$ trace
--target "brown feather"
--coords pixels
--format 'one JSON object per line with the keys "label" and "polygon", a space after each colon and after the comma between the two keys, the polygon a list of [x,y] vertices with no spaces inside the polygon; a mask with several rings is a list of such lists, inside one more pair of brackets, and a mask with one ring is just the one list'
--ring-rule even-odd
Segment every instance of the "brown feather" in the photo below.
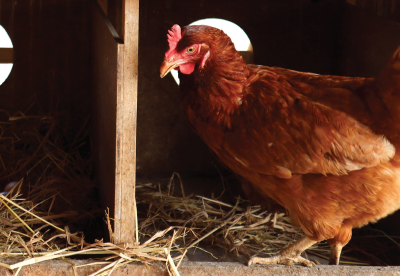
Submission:
{"label": "brown feather", "polygon": [[203,68],[198,66],[191,75],[180,75],[182,106],[194,131],[200,136],[222,163],[243,179],[244,190],[258,200],[270,197],[287,209],[294,224],[302,227],[308,237],[315,240],[330,239],[330,242],[341,242],[344,246],[351,237],[351,228],[362,226],[386,216],[400,208],[400,155],[394,150],[400,146],[399,126],[400,104],[400,47],[396,52],[386,68],[378,79],[341,77],[298,72],[281,68],[251,65],[246,65],[228,37],[221,31],[205,26],[184,27],[182,40],[177,45],[181,50],[193,43],[204,43],[210,47],[210,57]]}

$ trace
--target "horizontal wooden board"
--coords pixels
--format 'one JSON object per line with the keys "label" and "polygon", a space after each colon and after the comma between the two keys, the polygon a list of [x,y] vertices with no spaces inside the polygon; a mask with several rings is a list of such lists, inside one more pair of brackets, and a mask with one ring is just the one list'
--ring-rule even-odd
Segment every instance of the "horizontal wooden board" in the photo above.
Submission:
{"label": "horizontal wooden board", "polygon": [[13,63],[14,59],[13,56],[14,58],[13,48],[0,48],[0,63]]}

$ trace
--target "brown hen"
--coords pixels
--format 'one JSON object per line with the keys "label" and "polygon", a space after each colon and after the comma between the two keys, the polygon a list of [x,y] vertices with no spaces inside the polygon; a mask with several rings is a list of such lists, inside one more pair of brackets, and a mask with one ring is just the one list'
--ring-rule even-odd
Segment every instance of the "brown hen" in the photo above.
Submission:
{"label": "brown hen", "polygon": [[350,241],[353,227],[360,227],[384,217],[400,208],[400,155],[394,150],[400,146],[400,47],[396,52],[378,79],[333,76],[299,72],[274,67],[247,65],[227,35],[221,30],[206,26],[187,26],[182,29],[175,24],[168,35],[169,49],[160,70],[162,78],[174,68],[180,71],[180,86],[182,107],[193,129],[204,141],[221,162],[235,173],[246,180],[242,185],[253,185],[248,189],[249,197],[258,199],[271,197],[288,211],[293,224],[301,227],[306,236],[283,250],[276,256],[268,258],[253,257],[248,263],[277,264],[292,264],[296,262],[309,266],[314,264],[300,256],[304,250],[319,241],[327,240],[331,247],[330,264],[338,264],[342,247]]}

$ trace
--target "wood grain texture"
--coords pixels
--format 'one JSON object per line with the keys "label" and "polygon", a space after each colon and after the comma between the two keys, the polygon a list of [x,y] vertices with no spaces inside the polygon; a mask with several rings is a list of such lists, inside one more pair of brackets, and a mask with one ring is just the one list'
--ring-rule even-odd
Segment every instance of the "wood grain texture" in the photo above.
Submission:
{"label": "wood grain texture", "polygon": [[[116,151],[115,147],[116,141],[116,114],[118,47],[117,43],[106,17],[102,10],[95,1],[92,1],[90,8],[91,12],[91,65],[90,69],[91,75],[91,89],[92,101],[91,108],[92,116],[91,125],[95,158],[96,178],[98,183],[101,205],[103,209],[109,208],[110,216],[114,218],[114,198],[115,168],[116,164],[115,161]],[[104,237],[108,237],[108,229],[104,229]]]}
{"label": "wood grain texture", "polygon": [[97,0],[97,2],[105,14],[106,15],[107,15],[108,5],[108,0]]}
{"label": "wood grain texture", "polygon": [[137,110],[138,57],[139,13],[139,0],[124,0],[124,44],[118,45],[118,79],[117,96],[116,141],[116,163],[115,196],[115,242],[120,243],[131,243],[137,240],[135,228],[136,224],[135,189],[136,165],[136,132]]}
{"label": "wood grain texture", "polygon": [[32,99],[36,99],[37,103],[29,111],[34,113],[40,110],[44,112],[53,111],[65,111],[71,114],[77,114],[88,117],[91,104],[89,75],[90,58],[88,33],[89,22],[88,9],[90,1],[72,0],[13,1],[5,0],[0,0],[0,23],[9,35],[13,45],[13,68],[8,78],[0,87],[0,108],[13,112],[20,110],[25,112],[27,107],[31,105]]}
{"label": "wood grain texture", "polygon": [[13,48],[0,48],[0,63],[13,63]]}
{"label": "wood grain texture", "polygon": [[121,243],[132,243],[136,241],[135,229],[136,221],[135,197],[136,157],[136,125],[138,54],[138,0],[133,1],[127,0],[125,5],[124,24],[124,41],[117,35],[113,26],[107,17],[94,0],[92,10],[92,64],[91,68],[92,72],[93,118],[93,133],[96,156],[97,177],[99,184],[102,206],[109,208],[111,217],[115,218],[114,229],[114,242]]}
{"label": "wood grain texture", "polygon": [[400,23],[400,0],[383,0],[385,1],[379,0],[346,0],[347,3],[358,7],[359,8],[384,18],[384,19],[395,22]]}

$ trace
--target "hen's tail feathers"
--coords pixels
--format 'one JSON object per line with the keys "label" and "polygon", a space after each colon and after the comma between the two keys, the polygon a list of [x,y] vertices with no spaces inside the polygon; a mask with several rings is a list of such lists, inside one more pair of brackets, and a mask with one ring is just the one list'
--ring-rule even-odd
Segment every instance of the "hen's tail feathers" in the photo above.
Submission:
{"label": "hen's tail feathers", "polygon": [[400,118],[400,46],[395,52],[387,65],[378,78],[378,86],[383,100],[390,112],[393,118]]}

